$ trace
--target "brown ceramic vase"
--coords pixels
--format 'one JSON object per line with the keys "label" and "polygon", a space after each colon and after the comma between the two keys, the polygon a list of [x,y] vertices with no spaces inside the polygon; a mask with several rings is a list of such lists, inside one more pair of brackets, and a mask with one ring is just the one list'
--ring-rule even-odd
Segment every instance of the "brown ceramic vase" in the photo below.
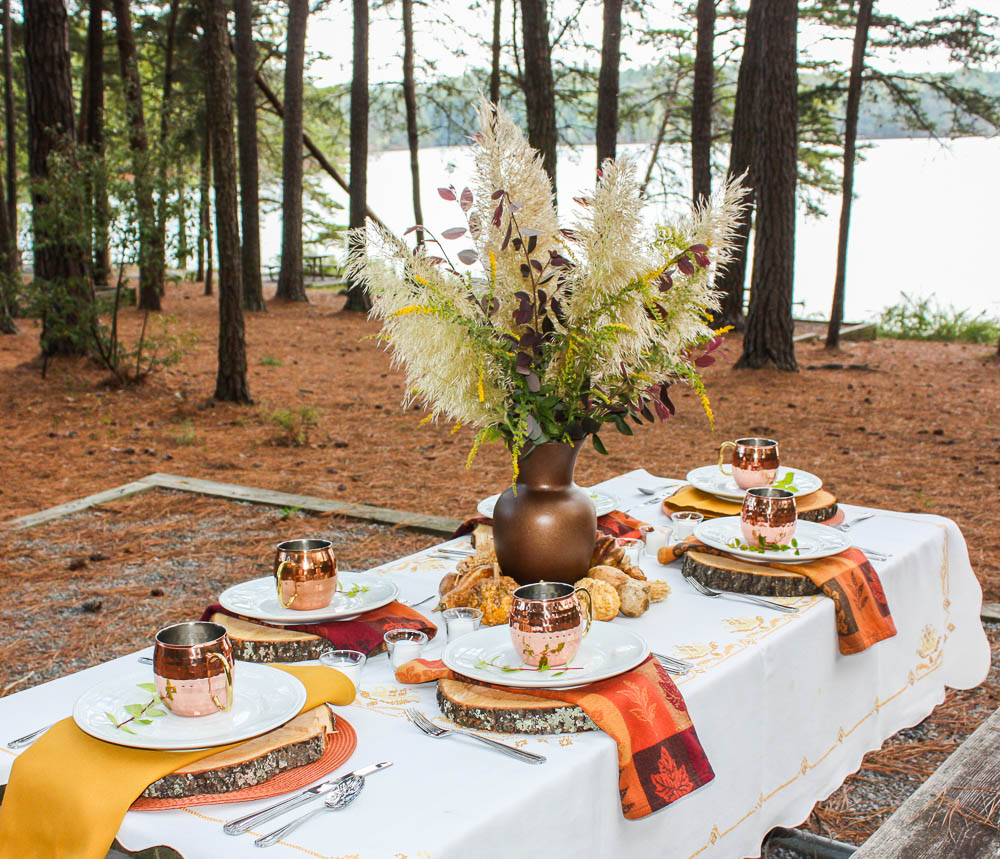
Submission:
{"label": "brown ceramic vase", "polygon": [[596,513],[591,497],[573,483],[574,467],[582,444],[547,443],[536,447],[520,460],[516,496],[510,487],[500,495],[494,510],[494,537],[496,554],[502,572],[522,584],[544,581],[572,583],[587,575],[596,539]]}

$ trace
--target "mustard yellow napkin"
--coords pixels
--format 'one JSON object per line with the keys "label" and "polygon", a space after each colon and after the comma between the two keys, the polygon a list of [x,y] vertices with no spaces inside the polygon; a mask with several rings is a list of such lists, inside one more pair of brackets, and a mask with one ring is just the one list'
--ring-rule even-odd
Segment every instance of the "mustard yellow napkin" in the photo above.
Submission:
{"label": "mustard yellow napkin", "polygon": [[[185,765],[220,751],[219,747],[194,751],[174,752],[133,749],[97,740],[79,729],[71,717],[56,724],[15,760],[0,811],[0,856],[22,859],[104,859],[130,805],[151,783]],[[286,667],[276,666],[298,678],[306,687],[307,699],[300,713],[326,702],[342,705],[352,702],[355,692],[353,684],[343,674],[332,669],[315,666]]]}
{"label": "mustard yellow napkin", "polygon": [[[725,500],[686,485],[664,500],[663,505],[666,512],[693,511],[702,513],[706,518],[739,515],[741,511],[741,502]],[[808,512],[831,506],[836,503],[836,497],[822,488],[814,492],[796,498],[796,506],[799,513]]]}

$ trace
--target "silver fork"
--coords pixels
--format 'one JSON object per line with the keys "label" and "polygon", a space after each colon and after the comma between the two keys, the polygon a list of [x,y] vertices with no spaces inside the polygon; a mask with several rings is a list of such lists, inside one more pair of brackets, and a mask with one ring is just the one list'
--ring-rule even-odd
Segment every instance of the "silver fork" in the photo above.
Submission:
{"label": "silver fork", "polygon": [[853,526],[861,522],[875,517],[876,513],[869,513],[857,517],[849,521],[846,521],[836,525],[830,526],[840,531],[845,532],[849,531]]}
{"label": "silver fork", "polygon": [[405,709],[408,719],[416,725],[426,735],[436,738],[446,737],[450,734],[469,737],[479,741],[509,756],[528,763],[539,764],[546,762],[546,757],[518,749],[477,734],[465,731],[441,728],[433,723],[413,706]]}
{"label": "silver fork", "polygon": [[753,595],[735,592],[718,592],[705,585],[693,576],[685,576],[686,580],[700,593],[708,597],[716,598],[725,596],[744,600],[758,604],[765,607],[787,613],[797,613],[798,608],[785,605]]}
{"label": "silver fork", "polygon": [[669,673],[680,675],[687,674],[693,666],[691,663],[662,654],[651,651],[653,657],[658,660]]}

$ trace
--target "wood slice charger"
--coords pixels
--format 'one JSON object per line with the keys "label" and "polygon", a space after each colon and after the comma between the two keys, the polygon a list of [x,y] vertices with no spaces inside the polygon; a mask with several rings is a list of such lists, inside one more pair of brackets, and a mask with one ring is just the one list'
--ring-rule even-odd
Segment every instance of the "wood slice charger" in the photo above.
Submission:
{"label": "wood slice charger", "polygon": [[794,564],[781,569],[738,559],[689,549],[682,558],[682,571],[685,577],[691,576],[712,589],[745,593],[761,596],[781,596],[788,597],[805,596],[818,593],[819,589],[810,579],[794,570]]}
{"label": "wood slice charger", "polygon": [[[159,796],[141,796],[132,803],[130,810],[163,810],[267,798],[304,788],[338,768],[353,754],[358,740],[354,729],[342,716],[338,716],[333,731],[325,730],[322,739],[326,746],[320,755],[305,765],[295,765],[305,746],[313,741],[316,731],[316,723],[328,729],[330,722],[326,704],[304,713],[285,725],[265,734],[195,762],[157,781],[150,789]],[[162,795],[182,792],[186,795]]]}
{"label": "wood slice charger", "polygon": [[437,701],[442,713],[456,723],[468,728],[503,733],[515,733],[540,735],[600,730],[581,708],[570,704],[482,686],[451,679],[442,679],[438,681]]}

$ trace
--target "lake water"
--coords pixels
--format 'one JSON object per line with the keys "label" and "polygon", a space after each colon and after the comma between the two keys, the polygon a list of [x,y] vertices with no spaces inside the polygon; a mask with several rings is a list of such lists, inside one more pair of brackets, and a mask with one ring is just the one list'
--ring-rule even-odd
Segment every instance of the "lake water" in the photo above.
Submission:
{"label": "lake water", "polygon": [[[1000,242],[1000,139],[962,138],[941,144],[929,139],[898,139],[875,141],[856,170],[848,261],[845,318],[851,321],[876,318],[882,308],[898,302],[902,291],[913,297],[934,297],[942,304],[1000,318],[1000,269],[994,268],[986,251]],[[834,282],[840,199],[839,194],[823,200],[826,218],[809,218],[800,210],[796,238],[795,285],[796,316],[828,317]],[[369,164],[368,204],[392,229],[401,232],[413,223],[408,151],[373,152]],[[425,223],[439,230],[460,223],[455,204],[440,200],[435,188],[450,184],[463,187],[472,162],[465,147],[425,148],[419,153]],[[559,201],[562,211],[571,211],[572,198],[593,183],[594,146],[583,146],[576,150],[560,149],[558,167]],[[276,261],[280,254],[280,213],[265,214],[261,234],[263,259]],[[644,167],[648,146],[624,146],[624,151],[637,152]],[[346,195],[330,181],[328,191],[346,206]],[[663,220],[663,209],[651,206],[648,215],[652,221]],[[346,222],[346,210],[331,213],[333,221]]]}

